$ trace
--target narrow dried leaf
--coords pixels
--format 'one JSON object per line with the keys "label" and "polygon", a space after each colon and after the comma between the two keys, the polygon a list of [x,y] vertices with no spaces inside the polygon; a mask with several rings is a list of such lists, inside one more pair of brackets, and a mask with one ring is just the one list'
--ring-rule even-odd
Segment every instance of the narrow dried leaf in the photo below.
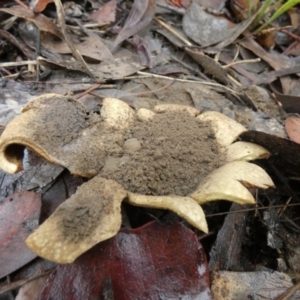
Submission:
{"label": "narrow dried leaf", "polygon": [[115,181],[109,180],[96,176],[91,180],[79,187],[75,194],[57,208],[50,218],[45,221],[34,233],[29,236],[26,242],[29,248],[43,258],[60,263],[68,263],[72,262],[80,255],[85,252],[96,244],[113,236],[117,233],[121,225],[121,219],[120,206],[122,201],[127,195],[126,191],[118,184]]}
{"label": "narrow dried leaf", "polygon": [[189,196],[194,199],[200,204],[219,199],[228,200],[242,204],[251,204],[255,203],[255,200],[251,194],[245,186],[250,187],[267,188],[274,187],[273,181],[265,171],[257,165],[241,161],[237,161],[226,164],[209,175],[199,186],[195,192]]}
{"label": "narrow dried leaf", "polygon": [[226,154],[226,159],[228,162],[233,161],[240,161],[238,160],[248,161],[258,159],[263,159],[267,158],[271,155],[270,152],[261,146],[252,143],[239,141],[232,144],[227,147]]}
{"label": "narrow dried leaf", "polygon": [[228,85],[228,77],[226,72],[218,62],[206,55],[197,47],[185,47],[185,51],[204,69],[204,73],[210,75],[215,79],[221,83],[225,85]]}
{"label": "narrow dried leaf", "polygon": [[205,112],[197,117],[197,118],[203,122],[210,122],[213,130],[214,130],[216,137],[218,141],[221,146],[228,146],[243,132],[247,131],[245,127],[239,123],[234,120],[227,117],[221,113],[213,111],[207,111],[209,112]]}
{"label": "narrow dried leaf", "polygon": [[136,34],[126,40],[134,47],[134,48],[139,57],[141,65],[148,68],[153,68],[153,61],[151,51],[151,49],[147,40]]}
{"label": "narrow dried leaf", "polygon": [[189,197],[182,197],[173,195],[167,196],[152,196],[130,193],[129,192],[128,199],[129,203],[139,206],[155,208],[166,209],[173,211],[181,217],[185,219],[192,225],[198,229],[203,231],[206,233],[208,232],[208,228],[203,210],[200,206],[196,201]]}
{"label": "narrow dried leaf", "polygon": [[78,50],[74,45],[71,40],[66,30],[65,19],[65,15],[63,6],[60,0],[54,0],[58,19],[58,23],[60,27],[63,37],[66,42],[71,50],[74,57],[78,63],[82,68],[82,70],[88,74],[93,78],[95,78],[95,76],[86,63]]}
{"label": "narrow dried leaf", "polygon": [[152,20],[155,14],[156,2],[155,0],[135,0],[127,20],[123,28],[117,37],[113,45],[116,46],[131,36],[137,33],[148,25]]}

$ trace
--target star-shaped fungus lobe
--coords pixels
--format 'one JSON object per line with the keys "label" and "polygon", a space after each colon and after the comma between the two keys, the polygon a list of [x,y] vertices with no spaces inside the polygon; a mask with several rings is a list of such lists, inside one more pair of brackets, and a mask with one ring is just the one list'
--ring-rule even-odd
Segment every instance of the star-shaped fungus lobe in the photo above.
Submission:
{"label": "star-shaped fungus lobe", "polygon": [[193,226],[203,231],[208,232],[205,216],[200,204],[215,200],[228,200],[243,204],[254,203],[254,199],[248,188],[266,188],[275,186],[271,179],[263,169],[247,161],[259,158],[266,158],[271,154],[263,148],[252,143],[234,142],[239,135],[246,130],[242,125],[217,112],[206,112],[202,114],[194,108],[181,105],[166,104],[156,106],[151,110],[143,108],[136,111],[120,100],[112,98],[104,99],[101,114],[87,113],[82,105],[72,97],[53,94],[47,94],[31,100],[20,115],[8,124],[0,139],[0,165],[5,171],[13,173],[22,169],[22,151],[26,146],[51,162],[68,168],[71,173],[94,178],[82,185],[74,195],[58,207],[56,211],[26,241],[27,245],[39,255],[45,258],[62,263],[72,262],[80,255],[96,244],[115,235],[121,227],[120,205],[123,200],[138,206],[166,209],[173,211],[186,220]]}

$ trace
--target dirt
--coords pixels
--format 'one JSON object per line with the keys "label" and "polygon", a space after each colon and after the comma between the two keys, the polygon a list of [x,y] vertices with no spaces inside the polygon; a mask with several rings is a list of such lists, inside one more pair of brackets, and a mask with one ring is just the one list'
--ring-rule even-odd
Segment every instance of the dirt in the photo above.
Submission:
{"label": "dirt", "polygon": [[118,158],[114,157],[109,157],[104,168],[100,174],[104,177],[115,180],[128,190],[132,192],[150,195],[166,195],[170,194],[183,195],[187,195],[195,190],[202,179],[212,171],[224,164],[224,159],[217,143],[210,125],[201,123],[200,121],[186,112],[177,112],[171,111],[157,114],[150,121],[142,121],[136,120],[131,129],[125,136],[124,151],[124,155]]}

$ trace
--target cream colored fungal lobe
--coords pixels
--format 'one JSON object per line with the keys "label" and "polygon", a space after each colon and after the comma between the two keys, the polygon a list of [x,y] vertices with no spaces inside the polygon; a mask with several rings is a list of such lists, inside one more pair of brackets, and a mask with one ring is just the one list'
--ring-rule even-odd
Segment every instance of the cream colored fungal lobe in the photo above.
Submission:
{"label": "cream colored fungal lobe", "polygon": [[101,111],[101,116],[104,121],[112,127],[118,129],[125,129],[129,127],[130,123],[134,120],[135,116],[135,113],[133,109],[132,109],[124,102],[114,98],[104,98],[103,103]]}
{"label": "cream colored fungal lobe", "polygon": [[269,151],[268,151],[263,147],[252,143],[239,141],[234,143],[230,145],[226,148],[226,160],[230,162],[231,161],[240,161],[238,160],[248,161],[258,159],[265,159],[269,157],[271,155]]}
{"label": "cream colored fungal lobe", "polygon": [[216,138],[221,146],[225,146],[226,147],[228,146],[235,141],[238,136],[243,132],[247,131],[245,127],[239,123],[234,120],[229,118],[222,114],[218,112],[212,111],[207,111],[209,112],[205,112],[197,117],[197,119],[203,122],[207,122],[211,123],[212,129],[214,130]]}
{"label": "cream colored fungal lobe", "polygon": [[155,113],[151,110],[143,108],[142,108],[137,111],[137,116],[138,120],[143,121],[148,121],[152,119],[155,115]]}
{"label": "cream colored fungal lobe", "polygon": [[265,188],[274,187],[273,181],[265,171],[257,165],[242,161],[235,161],[227,164],[211,173],[199,186],[190,196],[192,198],[201,204],[214,200],[227,200],[243,204],[252,204],[256,202],[252,195],[245,186],[255,188]]}
{"label": "cream colored fungal lobe", "polygon": [[78,188],[77,192],[62,204],[56,210],[34,233],[30,235],[26,241],[27,246],[40,256],[50,260],[62,263],[69,263],[75,260],[78,256],[86,251],[96,244],[113,236],[117,233],[121,225],[121,218],[120,207],[122,200],[126,197],[127,193],[120,185],[113,181],[97,176]]}
{"label": "cream colored fungal lobe", "polygon": [[208,232],[208,228],[203,210],[198,203],[189,197],[182,197],[173,195],[167,196],[151,196],[129,193],[128,196],[128,202],[134,205],[153,208],[166,209],[173,211],[181,217],[185,219],[192,225],[196,228],[207,233]]}

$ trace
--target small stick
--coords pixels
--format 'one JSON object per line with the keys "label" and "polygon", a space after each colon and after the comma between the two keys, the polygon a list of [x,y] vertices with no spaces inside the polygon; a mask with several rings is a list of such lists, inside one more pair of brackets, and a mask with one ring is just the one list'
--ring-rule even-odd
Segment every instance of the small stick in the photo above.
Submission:
{"label": "small stick", "polygon": [[291,296],[300,289],[300,282],[299,282],[293,286],[289,288],[281,295],[274,300],[286,300],[290,299]]}
{"label": "small stick", "polygon": [[276,208],[282,208],[287,206],[289,207],[296,206],[300,206],[300,203],[292,203],[294,204],[290,204],[286,205],[287,204],[279,205],[273,205],[266,207],[259,207],[244,209],[233,211],[231,211],[219,213],[209,214],[205,216],[207,217],[213,217],[218,216],[231,214],[236,213],[240,213],[252,211],[259,210],[264,210]]}
{"label": "small stick", "polygon": [[261,61],[261,59],[259,58],[255,58],[257,59],[252,59],[237,61],[235,61],[226,65],[222,66],[223,70],[224,69],[228,68],[234,65],[246,63],[253,63]]}
{"label": "small stick", "polygon": [[183,42],[188,46],[193,46],[193,44],[191,43],[186,39],[182,36],[174,29],[169,25],[163,21],[155,17],[154,20],[167,30]]}
{"label": "small stick", "polygon": [[102,85],[98,84],[95,84],[97,85],[94,85],[82,93],[76,96],[76,97],[74,98],[79,99],[85,95],[88,94],[93,91],[97,89]]}
{"label": "small stick", "polygon": [[38,64],[37,60],[34,60],[30,61],[26,61],[12,62],[0,63],[0,68],[13,67],[27,65],[36,65]]}

